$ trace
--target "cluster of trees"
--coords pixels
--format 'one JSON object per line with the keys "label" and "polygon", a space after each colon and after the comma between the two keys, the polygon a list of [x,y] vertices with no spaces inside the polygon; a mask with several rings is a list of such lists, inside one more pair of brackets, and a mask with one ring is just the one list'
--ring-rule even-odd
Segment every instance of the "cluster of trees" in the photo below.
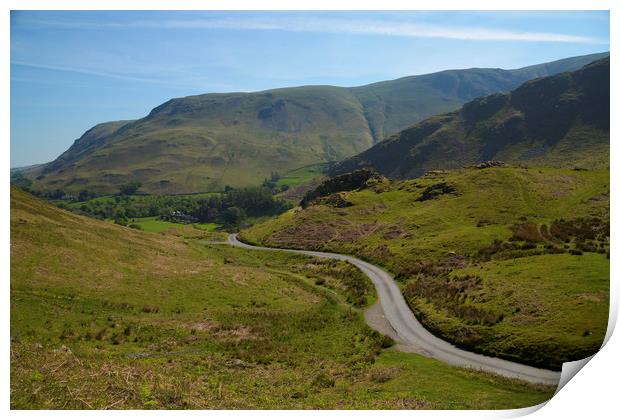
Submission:
{"label": "cluster of trees", "polygon": [[[83,201],[87,201],[97,197],[98,195],[93,191],[86,189],[81,189],[78,194],[67,192],[61,189],[47,190],[31,190],[32,180],[24,177],[22,173],[18,172],[11,175],[11,184],[20,188],[32,194],[48,200]],[[141,186],[140,181],[131,181],[120,186],[118,195],[123,196],[135,194]]]}
{"label": "cluster of trees", "polygon": [[123,184],[119,187],[119,194],[122,195],[131,195],[135,194],[142,184],[138,181],[132,181],[127,183]]}
{"label": "cluster of trees", "polygon": [[268,216],[278,214],[291,208],[291,204],[273,196],[283,188],[275,185],[281,176],[275,171],[260,187],[250,187],[237,189],[227,186],[222,193],[215,193],[207,197],[193,196],[153,196],[136,194],[141,186],[140,181],[132,181],[121,185],[117,194],[113,196],[99,197],[92,191],[85,189],[76,194],[67,192],[60,189],[41,191],[31,190],[31,181],[20,174],[12,174],[11,183],[42,198],[57,201],[57,206],[82,214],[101,219],[113,219],[117,224],[127,225],[131,219],[146,217],[155,217],[178,222],[209,222],[220,223],[227,227],[241,227],[248,217]]}
{"label": "cluster of trees", "polygon": [[32,194],[48,200],[74,200],[78,198],[74,195],[67,192],[61,189],[48,190],[42,191],[35,190],[31,189],[33,181],[31,179],[27,178],[20,172],[11,173],[10,181],[11,185],[19,188],[23,190]]}
{"label": "cluster of trees", "polygon": [[278,214],[289,209],[291,205],[283,200],[275,198],[269,189],[262,187],[248,187],[239,189],[232,189],[206,197],[178,196],[117,195],[113,197],[103,197],[72,205],[64,204],[66,208],[94,217],[102,219],[114,219],[116,223],[127,225],[130,219],[155,216],[163,219],[181,222],[191,220],[201,222],[213,222],[222,224],[227,227],[237,227],[242,226],[248,217],[253,217]]}
{"label": "cluster of trees", "polygon": [[289,188],[289,186],[285,184],[278,186],[277,183],[281,177],[278,172],[272,172],[269,178],[267,178],[263,181],[262,186],[270,190],[274,194],[281,192],[287,191]]}
{"label": "cluster of trees", "polygon": [[30,192],[30,188],[32,184],[32,180],[29,179],[23,176],[24,175],[20,172],[14,172],[16,173],[11,173],[10,181],[11,185],[17,186],[17,187],[22,189],[28,192]]}

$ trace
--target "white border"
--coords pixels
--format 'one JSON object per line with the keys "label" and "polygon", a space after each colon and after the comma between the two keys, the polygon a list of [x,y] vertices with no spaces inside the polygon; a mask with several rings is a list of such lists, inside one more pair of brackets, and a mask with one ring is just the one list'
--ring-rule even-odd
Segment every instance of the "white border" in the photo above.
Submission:
{"label": "white border", "polygon": [[[42,0],[4,0],[1,5],[3,12],[0,19],[1,68],[3,72],[0,88],[2,104],[0,108],[0,131],[2,137],[0,159],[5,172],[0,185],[1,193],[4,198],[0,207],[0,224],[4,240],[2,244],[2,277],[5,281],[2,291],[3,312],[1,331],[5,343],[2,349],[2,387],[0,396],[3,409],[8,411],[10,390],[9,373],[9,318],[10,314],[9,289],[9,202],[10,132],[9,120],[10,100],[10,25],[9,10],[140,10],[145,9],[170,10],[422,10],[610,10],[611,40],[610,50],[617,44],[620,2],[612,0],[535,0],[507,1],[470,0],[466,2],[455,0],[416,1],[386,0],[375,2],[364,0],[261,0],[200,1],[196,0],[165,1],[161,0],[140,1],[132,0],[63,0],[54,2]],[[555,396],[540,409],[529,416],[535,419],[553,419],[609,418],[618,413],[617,388],[620,369],[616,355],[620,353],[620,342],[615,333],[601,351]],[[513,417],[526,414],[534,409],[501,411],[386,411],[382,412],[368,411],[295,411],[223,411],[206,413],[219,419],[258,418],[294,418],[308,419],[320,416],[363,419],[389,415],[392,419],[427,418],[459,418],[472,419]],[[108,416],[118,418],[179,416],[196,418],[204,416],[205,412],[165,412],[122,411],[118,412],[87,412],[88,417]],[[56,418],[80,418],[86,413],[55,411],[40,412],[12,411],[8,415],[17,418],[27,418],[44,415]],[[611,289],[612,305],[610,325],[614,325],[618,312],[617,259],[613,253],[611,268]],[[612,198],[612,237],[617,238],[616,188],[619,174],[611,170]],[[618,103],[615,95],[611,95],[611,138],[615,140],[618,130]],[[612,71],[612,92],[618,92],[617,78]],[[618,157],[618,147],[612,142],[611,161]],[[618,59],[613,51],[611,57],[612,69],[618,69]]]}

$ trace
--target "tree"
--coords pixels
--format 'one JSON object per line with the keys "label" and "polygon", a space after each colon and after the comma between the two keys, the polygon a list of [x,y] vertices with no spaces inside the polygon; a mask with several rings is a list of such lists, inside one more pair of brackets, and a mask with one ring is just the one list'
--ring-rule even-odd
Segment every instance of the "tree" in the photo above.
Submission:
{"label": "tree", "polygon": [[62,190],[60,189],[55,189],[47,194],[50,199],[54,199],[59,200],[65,198],[67,194]]}
{"label": "tree", "polygon": [[138,181],[132,181],[124,184],[120,184],[119,191],[121,195],[131,195],[135,194],[142,184]]}
{"label": "tree", "polygon": [[78,201],[86,201],[90,199],[95,197],[95,194],[92,192],[85,189],[83,190],[81,190],[78,195]]}
{"label": "tree", "polygon": [[276,184],[274,181],[266,179],[265,178],[262,184],[263,187],[267,188],[272,191],[276,188]]}
{"label": "tree", "polygon": [[223,221],[226,226],[239,226],[243,221],[246,217],[245,213],[242,208],[236,207],[229,207],[222,213],[222,217]]}
{"label": "tree", "polygon": [[277,182],[280,178],[280,174],[277,172],[271,172],[270,180],[273,182]]}
{"label": "tree", "polygon": [[128,221],[125,211],[125,209],[121,207],[122,208],[117,209],[114,218],[114,223],[125,226],[127,225]]}

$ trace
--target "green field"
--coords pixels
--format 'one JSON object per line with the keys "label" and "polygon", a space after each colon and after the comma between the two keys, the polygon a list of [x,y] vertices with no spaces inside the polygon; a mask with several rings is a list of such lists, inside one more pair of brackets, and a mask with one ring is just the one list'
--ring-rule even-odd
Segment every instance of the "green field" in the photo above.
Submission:
{"label": "green field", "polygon": [[160,232],[165,231],[171,228],[178,226],[179,224],[166,221],[160,219],[156,217],[149,217],[145,218],[137,218],[131,220],[131,224],[135,224],[139,226],[143,230],[147,232]]}
{"label": "green field", "polygon": [[195,223],[191,225],[195,227],[195,228],[212,232],[216,230],[222,226],[216,223]]}
{"label": "green field", "polygon": [[69,213],[51,206],[20,191],[11,190],[11,409],[25,409],[289,408],[513,408],[535,405],[550,398],[555,390],[452,367],[421,356],[392,351],[389,340],[370,330],[363,321],[362,308],[376,299],[369,281],[354,267],[344,263],[275,252],[254,252],[211,243],[212,233],[195,230],[190,234],[151,234]]}
{"label": "green field", "polygon": [[[159,219],[158,217],[146,217],[144,218],[139,218],[131,219],[130,223],[138,225],[144,232],[163,232],[173,228],[188,226],[187,224],[176,223]],[[195,223],[188,225],[195,228],[211,232],[221,227],[221,225],[214,223]]]}
{"label": "green field", "polygon": [[600,347],[606,330],[609,299],[609,172],[564,170],[540,168],[498,167],[486,169],[466,169],[431,175],[408,181],[382,181],[362,190],[339,194],[351,206],[312,205],[304,210],[294,209],[276,218],[243,231],[241,235],[246,241],[280,247],[328,250],[355,255],[384,267],[400,281],[406,298],[422,323],[435,333],[465,348],[538,366],[559,369],[563,361],[580,359],[593,353]]}
{"label": "green field", "polygon": [[314,179],[323,175],[324,171],[329,167],[329,163],[319,163],[317,164],[309,165],[285,173],[276,183],[277,187],[281,187],[287,184],[290,188],[309,183]]}

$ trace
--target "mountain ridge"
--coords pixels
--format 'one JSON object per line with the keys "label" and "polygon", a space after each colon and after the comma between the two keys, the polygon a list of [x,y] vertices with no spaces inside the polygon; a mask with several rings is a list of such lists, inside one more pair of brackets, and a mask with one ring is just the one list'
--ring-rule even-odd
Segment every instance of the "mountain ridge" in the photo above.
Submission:
{"label": "mountain ridge", "polygon": [[271,89],[259,92],[213,93],[171,99],[152,109],[146,117],[137,120],[102,123],[90,129],[64,153],[44,167],[23,173],[34,179],[33,190],[62,189],[75,192],[85,188],[102,193],[114,192],[121,183],[133,180],[141,181],[146,193],[192,192],[222,189],[225,185],[240,186],[256,184],[273,171],[285,172],[294,168],[325,161],[340,160],[366,150],[382,138],[429,116],[456,108],[473,97],[499,90],[506,90],[530,76],[563,68],[579,67],[595,57],[608,55],[600,54],[576,57],[514,70],[488,69],[450,70],[418,76],[413,76],[356,87],[318,85]]}
{"label": "mountain ridge", "polygon": [[499,93],[475,99],[465,104],[459,110],[435,116],[420,122],[386,139],[360,154],[340,162],[331,170],[330,175],[338,175],[363,167],[371,167],[386,176],[401,179],[418,177],[428,170],[452,169],[489,160],[503,160],[513,163],[523,163],[559,167],[582,166],[596,168],[609,163],[609,58],[592,62],[579,70],[531,80],[509,93]]}

